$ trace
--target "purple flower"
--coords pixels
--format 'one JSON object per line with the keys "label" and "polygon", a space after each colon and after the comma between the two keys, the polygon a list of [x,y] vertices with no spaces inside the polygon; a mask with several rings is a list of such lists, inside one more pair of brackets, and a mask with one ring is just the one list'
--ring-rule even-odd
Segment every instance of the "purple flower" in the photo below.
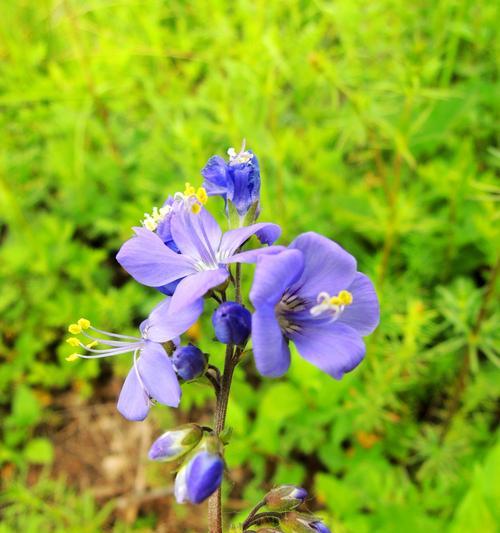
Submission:
{"label": "purple flower", "polygon": [[[103,358],[133,352],[133,364],[122,387],[117,406],[120,413],[129,420],[138,421],[145,419],[154,400],[168,406],[177,407],[180,401],[181,389],[171,361],[161,343],[175,339],[179,334],[185,331],[195,322],[202,310],[201,301],[171,317],[169,313],[171,298],[167,298],[154,308],[147,320],[143,321],[140,326],[141,337],[116,334],[94,328],[87,319],[80,319],[77,324],[72,324],[69,328],[70,334],[79,334],[92,341],[86,345],[74,336],[66,340],[72,346],[84,348],[88,354],[73,353],[66,360]],[[99,338],[90,334],[89,330],[99,334]],[[97,345],[107,346],[103,349],[95,349]]]}
{"label": "purple flower", "polygon": [[203,502],[206,499],[219,487],[222,481],[224,469],[224,462],[219,454],[203,450],[197,453],[178,473],[175,482],[175,496],[178,503],[190,502],[196,504]]}
{"label": "purple flower", "polygon": [[195,379],[204,373],[207,363],[206,357],[198,347],[190,344],[190,345],[177,348],[172,356],[173,365],[177,375],[187,382]]}
{"label": "purple flower", "polygon": [[228,150],[229,159],[227,163],[220,155],[211,157],[201,172],[205,180],[203,185],[209,196],[219,195],[225,200],[227,208],[228,201],[232,202],[241,218],[245,215],[254,204],[257,212],[260,195],[260,171],[257,157],[250,151],[245,151],[245,141],[238,154],[233,147]]}
{"label": "purple flower", "polygon": [[285,251],[273,256],[263,256],[258,259],[250,298],[255,308],[252,320],[252,342],[257,368],[262,375],[276,377],[283,375],[290,366],[289,340],[294,342],[300,355],[323,371],[338,379],[358,365],[365,355],[365,346],[361,337],[369,334],[377,327],[379,320],[379,302],[373,286],[368,277],[357,271],[355,258],[334,242],[314,232],[298,236]]}
{"label": "purple flower", "polygon": [[151,460],[162,461],[173,461],[183,456],[194,448],[200,441],[203,435],[203,430],[197,424],[186,424],[175,429],[167,431],[154,441],[150,449],[148,455]]}
{"label": "purple flower", "polygon": [[226,344],[232,344],[243,345],[247,340],[251,331],[251,313],[243,306],[236,302],[224,302],[213,312],[212,321],[216,337],[219,342]]}
{"label": "purple flower", "polygon": [[253,235],[257,235],[261,242],[272,245],[279,236],[281,231],[278,225],[267,223],[259,223],[247,227],[231,230],[223,234],[215,219],[197,203],[190,203],[192,195],[179,200],[179,204],[169,213],[170,231],[179,253],[174,252],[172,248],[166,245],[156,232],[145,227],[134,227],[136,236],[124,243],[117,256],[118,262],[139,282],[150,287],[160,287],[173,283],[177,283],[169,311],[174,315],[187,306],[193,305],[210,290],[224,283],[229,277],[228,264],[236,262],[254,262],[260,254],[280,252],[281,247],[271,247],[237,253],[242,244]]}

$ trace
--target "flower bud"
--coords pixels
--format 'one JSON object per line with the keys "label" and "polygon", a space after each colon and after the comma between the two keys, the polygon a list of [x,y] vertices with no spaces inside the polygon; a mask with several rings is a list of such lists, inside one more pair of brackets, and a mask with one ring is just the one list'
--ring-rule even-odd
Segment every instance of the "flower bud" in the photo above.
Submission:
{"label": "flower bud", "polygon": [[150,460],[163,461],[173,461],[184,455],[194,448],[200,441],[203,435],[203,431],[197,424],[188,424],[166,432],[154,441],[148,453]]}
{"label": "flower bud", "polygon": [[190,502],[196,504],[201,503],[217,490],[216,489],[221,485],[224,469],[224,464],[223,460],[219,454],[203,450],[196,453],[190,461],[178,472],[175,482],[175,496],[178,503]]}
{"label": "flower bud", "polygon": [[224,302],[217,308],[213,314],[212,319],[216,337],[221,343],[243,345],[249,337],[251,330],[251,314],[245,307],[235,302]]}
{"label": "flower bud", "polygon": [[172,362],[175,370],[179,377],[186,381],[190,381],[195,379],[204,373],[207,363],[206,357],[200,349],[195,346],[190,344],[190,345],[177,348],[172,356]]}
{"label": "flower bud", "polygon": [[308,495],[305,489],[291,485],[282,485],[271,490],[265,497],[266,505],[270,511],[283,512],[289,511],[297,507],[304,502]]}
{"label": "flower bud", "polygon": [[321,521],[315,517],[310,515],[306,515],[301,513],[291,512],[284,516],[281,521],[281,527],[285,533],[331,533],[330,529]]}

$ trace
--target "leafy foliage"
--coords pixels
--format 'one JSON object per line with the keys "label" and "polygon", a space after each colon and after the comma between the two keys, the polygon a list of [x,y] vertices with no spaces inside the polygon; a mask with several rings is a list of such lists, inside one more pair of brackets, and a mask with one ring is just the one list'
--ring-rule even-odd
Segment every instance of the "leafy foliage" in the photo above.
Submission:
{"label": "leafy foliage", "polygon": [[[113,257],[136,223],[170,191],[181,190],[185,181],[194,182],[207,158],[244,138],[260,160],[263,178],[262,219],[281,223],[286,243],[299,232],[315,229],[339,242],[358,258],[361,269],[375,278],[382,304],[382,326],[368,341],[368,356],[360,369],[337,384],[295,355],[287,381],[259,381],[250,358],[237,373],[228,420],[235,433],[227,452],[230,467],[246,467],[248,481],[241,496],[253,503],[274,483],[304,483],[318,495],[336,532],[496,531],[498,499],[493,481],[498,460],[498,196],[495,109],[498,91],[495,58],[497,7],[486,0],[445,0],[415,4],[400,0],[291,2],[151,1],[147,3],[97,1],[5,2],[1,19],[0,142],[0,347],[1,463],[51,463],[51,443],[36,436],[35,427],[45,420],[53,395],[69,386],[83,396],[91,394],[102,364],[66,365],[67,348],[59,346],[66,324],[82,314],[107,329],[124,331],[145,316],[159,295],[128,280]],[[202,405],[208,397],[207,389],[186,386],[182,409]],[[209,324],[202,324],[201,347],[211,351]],[[112,368],[123,375],[126,361]],[[252,269],[245,269],[246,284],[250,283]]]}

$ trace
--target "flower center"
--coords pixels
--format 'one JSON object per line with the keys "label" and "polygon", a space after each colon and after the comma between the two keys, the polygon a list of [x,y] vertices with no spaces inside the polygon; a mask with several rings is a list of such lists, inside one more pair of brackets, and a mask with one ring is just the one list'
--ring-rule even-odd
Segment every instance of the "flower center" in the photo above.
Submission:
{"label": "flower center", "polygon": [[278,304],[276,306],[275,310],[277,319],[281,329],[285,334],[300,331],[300,327],[293,321],[293,314],[302,311],[306,308],[306,301],[294,293],[285,293]]}
{"label": "flower center", "polygon": [[235,149],[232,147],[227,150],[227,154],[229,155],[229,164],[243,164],[249,162],[253,158],[253,154],[250,152],[245,150],[246,142],[244,138],[243,140],[241,150],[237,153]]}
{"label": "flower center", "polygon": [[340,317],[346,306],[352,305],[353,300],[353,296],[348,290],[342,290],[335,296],[330,296],[330,294],[326,292],[319,293],[317,300],[317,304],[310,309],[310,313],[315,317],[325,315],[325,314],[330,315],[333,320],[335,320]]}
{"label": "flower center", "polygon": [[202,206],[207,203],[208,197],[206,190],[202,187],[195,189],[190,183],[186,183],[184,192],[176,192],[174,195],[174,200],[171,205],[166,205],[160,208],[154,207],[152,213],[145,213],[144,218],[141,222],[144,227],[149,230],[154,232],[163,220],[174,211],[183,208],[197,214],[201,211]]}

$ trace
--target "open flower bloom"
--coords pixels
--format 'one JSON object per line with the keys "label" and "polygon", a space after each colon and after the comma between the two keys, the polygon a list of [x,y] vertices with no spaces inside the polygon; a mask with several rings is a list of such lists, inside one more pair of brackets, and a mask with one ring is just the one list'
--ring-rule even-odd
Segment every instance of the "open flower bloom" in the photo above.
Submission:
{"label": "open flower bloom", "polygon": [[299,235],[286,250],[276,255],[263,256],[258,259],[250,298],[255,308],[252,320],[252,342],[257,368],[262,375],[276,377],[283,375],[290,366],[289,340],[293,342],[301,356],[325,372],[337,379],[356,367],[365,356],[365,346],[362,337],[368,335],[377,327],[379,320],[379,302],[374,288],[368,277],[357,271],[355,258],[334,242],[314,232]]}
{"label": "open flower bloom", "polygon": [[258,161],[255,155],[250,151],[245,150],[245,143],[244,141],[241,150],[237,153],[233,147],[228,150],[229,159],[227,163],[220,155],[211,157],[201,172],[205,180],[203,184],[209,196],[221,196],[226,202],[231,201],[234,205],[239,215],[243,217],[255,203],[260,201],[260,171]]}
{"label": "open flower bloom", "polygon": [[[120,413],[129,420],[138,421],[145,419],[154,401],[176,408],[180,401],[181,389],[171,361],[161,343],[173,340],[182,332],[186,331],[197,319],[202,310],[202,301],[174,315],[175,321],[168,314],[171,298],[167,298],[153,309],[148,319],[142,322],[140,326],[141,337],[136,337],[111,333],[93,327],[87,319],[81,319],[75,324],[70,325],[69,332],[75,335],[79,335],[91,341],[85,344],[77,337],[71,337],[67,341],[71,346],[85,348],[86,354],[74,353],[67,358],[68,361],[74,361],[79,358],[89,359],[102,358],[133,352],[133,365],[122,387],[117,406]],[[100,345],[105,348],[95,348]]]}
{"label": "open flower bloom", "polygon": [[238,253],[238,249],[253,235],[257,236],[261,242],[272,245],[282,232],[277,224],[261,223],[228,231],[223,234],[218,224],[208,211],[196,203],[188,203],[192,195],[171,211],[169,221],[172,240],[179,252],[175,252],[171,246],[167,246],[157,232],[146,227],[134,227],[136,236],[124,243],[117,256],[118,263],[141,284],[153,287],[160,287],[175,283],[176,287],[171,302],[170,311],[173,315],[186,307],[192,305],[210,290],[224,283],[229,277],[228,264],[239,262],[254,262],[259,255],[280,251],[283,247],[270,247]]}

